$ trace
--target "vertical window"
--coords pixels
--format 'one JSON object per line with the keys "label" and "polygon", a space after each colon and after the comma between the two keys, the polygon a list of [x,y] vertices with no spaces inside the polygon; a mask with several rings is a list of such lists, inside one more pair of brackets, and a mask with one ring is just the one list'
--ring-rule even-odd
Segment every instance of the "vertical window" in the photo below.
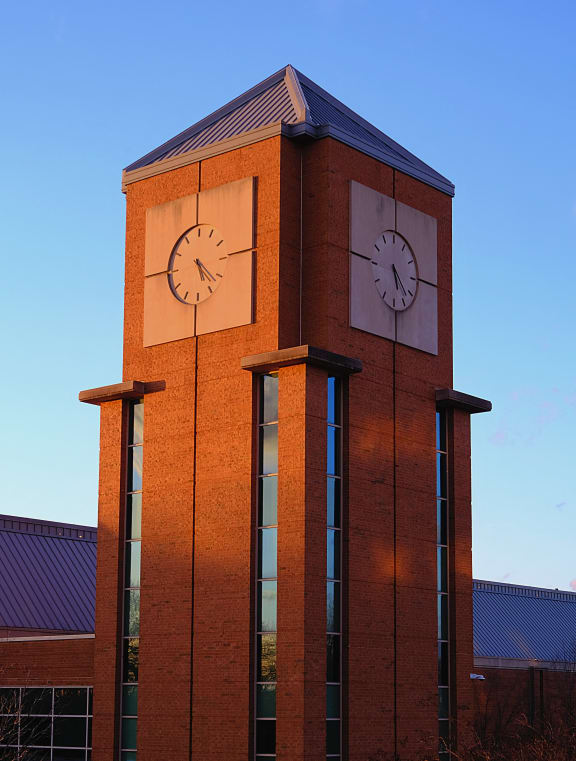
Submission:
{"label": "vertical window", "polygon": [[451,716],[450,712],[449,617],[449,589],[448,585],[449,573],[448,565],[449,525],[448,478],[446,420],[445,412],[436,412],[436,503],[437,525],[437,599],[438,621],[438,707],[439,729],[439,757],[441,761],[447,761],[451,756],[449,749],[451,739],[450,722]]}
{"label": "vertical window", "polygon": [[256,622],[256,668],[255,753],[256,760],[276,758],[276,650],[277,628],[277,489],[278,467],[278,375],[272,374],[259,377],[259,405],[258,428],[259,445],[258,496]]}
{"label": "vertical window", "polygon": [[142,401],[130,403],[127,457],[127,488],[125,518],[123,620],[121,692],[121,761],[136,761],[137,739],[139,644],[140,630],[140,577],[143,444],[144,405]]}
{"label": "vertical window", "polygon": [[341,661],[342,645],[341,588],[342,584],[341,567],[342,545],[341,512],[341,448],[342,444],[341,411],[341,380],[330,376],[327,383],[327,505],[327,641],[326,700],[326,758],[341,759]]}

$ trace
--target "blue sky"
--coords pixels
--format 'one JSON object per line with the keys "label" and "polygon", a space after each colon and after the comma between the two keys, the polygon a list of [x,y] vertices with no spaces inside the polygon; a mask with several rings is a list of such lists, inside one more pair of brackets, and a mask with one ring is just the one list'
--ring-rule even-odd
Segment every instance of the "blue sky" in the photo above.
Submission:
{"label": "blue sky", "polygon": [[477,577],[568,589],[575,578],[576,490],[575,486],[576,362],[574,349],[576,261],[575,52],[576,5],[566,0],[545,4],[531,0],[467,2],[310,0],[304,5],[268,3],[101,2],[97,4],[32,2],[7,5],[0,30],[2,172],[0,242],[3,270],[0,310],[3,361],[0,442],[0,512],[92,524],[97,518],[98,409],[76,402],[78,390],[116,382],[121,376],[124,203],[119,177],[123,167],[289,62],[456,183],[454,222],[455,388],[493,400],[494,413],[473,417],[474,571]]}

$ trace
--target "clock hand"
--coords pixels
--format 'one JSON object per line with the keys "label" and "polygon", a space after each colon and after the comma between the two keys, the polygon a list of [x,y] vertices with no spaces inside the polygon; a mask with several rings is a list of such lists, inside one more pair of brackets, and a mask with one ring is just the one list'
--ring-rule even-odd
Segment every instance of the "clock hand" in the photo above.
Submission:
{"label": "clock hand", "polygon": [[397,272],[397,271],[394,264],[393,267],[393,269],[395,277],[400,284],[401,287],[403,291],[404,295],[406,295],[406,290],[404,287],[400,277]]}
{"label": "clock hand", "polygon": [[200,265],[209,277],[214,281],[215,281],[215,278],[206,267],[199,259],[198,261]]}
{"label": "clock hand", "polygon": [[205,279],[204,274],[202,270],[201,265],[198,259],[196,259],[195,262],[199,270],[199,273],[202,281],[206,280]]}

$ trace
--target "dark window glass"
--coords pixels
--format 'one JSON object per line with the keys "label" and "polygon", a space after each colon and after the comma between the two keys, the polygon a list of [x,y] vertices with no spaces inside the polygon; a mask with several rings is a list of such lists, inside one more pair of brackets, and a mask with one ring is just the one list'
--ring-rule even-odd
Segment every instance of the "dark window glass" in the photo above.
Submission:
{"label": "dark window glass", "polygon": [[447,545],[448,530],[447,507],[447,501],[442,499],[437,499],[437,543],[443,545]]}
{"label": "dark window glass", "polygon": [[339,475],[340,471],[339,452],[339,445],[340,431],[341,430],[328,425],[327,432],[327,474]]}
{"label": "dark window glass", "polygon": [[14,688],[0,688],[0,714],[16,714],[19,710],[19,690]]}
{"label": "dark window glass", "polygon": [[134,494],[128,496],[127,501],[126,537],[126,539],[141,539],[141,520],[142,494]]}
{"label": "dark window glass", "polygon": [[92,745],[92,724],[93,720],[92,718],[88,718],[88,722],[87,743],[89,747]]}
{"label": "dark window glass", "polygon": [[143,443],[144,403],[142,402],[131,404],[131,415],[130,426],[131,434],[129,444],[138,444]]}
{"label": "dark window glass", "polygon": [[126,542],[125,573],[125,585],[128,587],[139,587],[140,585],[141,548],[141,541]]}
{"label": "dark window glass", "polygon": [[439,718],[441,719],[449,717],[449,688],[445,687],[441,687],[439,690]]}
{"label": "dark window glass", "polygon": [[278,426],[274,424],[261,427],[260,429],[261,435],[260,439],[261,451],[261,474],[264,475],[278,472]]}
{"label": "dark window glass", "polygon": [[[3,716],[0,720],[0,740],[3,744],[10,745],[17,745],[18,741],[18,716]],[[22,719],[23,722],[34,721],[32,722],[38,721],[36,717],[29,719],[26,717]]]}
{"label": "dark window glass", "polygon": [[124,606],[124,634],[128,636],[137,637],[139,634],[140,612],[140,590],[136,589],[137,590],[129,590],[125,592]]}
{"label": "dark window glass", "polygon": [[340,718],[340,685],[329,684],[327,687],[327,708],[326,712],[327,718]]}
{"label": "dark window glass", "polygon": [[276,634],[257,635],[257,682],[275,682],[277,677],[276,668]]}
{"label": "dark window glass", "polygon": [[138,685],[123,686],[122,713],[126,716],[137,716],[138,712]]}
{"label": "dark window glass", "polygon": [[84,761],[85,757],[85,751],[81,750],[61,749],[54,749],[53,754],[53,761]]}
{"label": "dark window glass", "polygon": [[437,453],[436,457],[437,459],[437,496],[445,498],[447,497],[446,470],[446,454]]}
{"label": "dark window glass", "polygon": [[136,749],[137,745],[137,718],[122,718],[122,749]]}
{"label": "dark window glass", "polygon": [[124,639],[123,664],[123,682],[138,682],[139,652],[139,638],[131,638],[129,639]]}
{"label": "dark window glass", "polygon": [[332,477],[327,477],[327,522],[328,526],[340,527],[340,480]]}
{"label": "dark window glass", "polygon": [[27,714],[42,715],[52,713],[52,689],[34,688],[30,688],[22,691],[22,713]]}
{"label": "dark window glass", "polygon": [[448,590],[447,586],[448,582],[447,555],[447,547],[437,547],[438,578],[437,580],[438,584],[438,592],[447,592]]}
{"label": "dark window glass", "polygon": [[340,408],[339,399],[340,395],[339,392],[340,380],[334,377],[328,377],[327,398],[327,423],[340,424]]}
{"label": "dark window glass", "polygon": [[[21,757],[13,755],[6,757],[7,761],[13,761],[17,758],[24,758],[28,761],[50,761],[51,758],[50,749],[27,749]],[[57,752],[59,751],[55,751],[54,759],[58,759]],[[84,761],[84,757],[82,754],[82,761]],[[85,751],[79,751],[83,754]]]}
{"label": "dark window glass", "polygon": [[438,597],[438,639],[444,640],[448,640],[448,598],[446,594],[440,594]]}
{"label": "dark window glass", "polygon": [[25,746],[32,745],[37,745],[50,746],[51,742],[51,726],[52,718],[43,716],[21,717],[20,732],[20,743]]}
{"label": "dark window glass", "polygon": [[84,688],[58,688],[54,690],[54,714],[78,715],[85,716],[87,713],[87,690]]}
{"label": "dark window glass", "polygon": [[328,634],[327,637],[327,682],[340,682],[340,637],[337,635]]}
{"label": "dark window glass", "polygon": [[258,631],[276,631],[277,611],[277,581],[263,581],[258,583]]}
{"label": "dark window glass", "polygon": [[75,747],[86,747],[87,731],[87,720],[84,718],[60,718],[56,717],[54,720],[54,737],[53,742],[54,746]]}
{"label": "dark window glass", "polygon": [[327,632],[340,632],[340,582],[327,581]]}
{"label": "dark window glass", "polygon": [[88,691],[88,714],[91,715],[93,714],[93,691],[91,687]]}
{"label": "dark window glass", "polygon": [[277,524],[277,476],[269,476],[259,480],[260,485],[259,506],[259,525],[264,526],[273,525]]}
{"label": "dark window glass", "polygon": [[438,412],[436,414],[436,450],[446,451],[446,434],[445,417],[444,413]]}
{"label": "dark window glass", "polygon": [[121,753],[121,761],[137,761],[137,755],[136,751],[125,751]]}
{"label": "dark window glass", "polygon": [[276,684],[265,684],[267,685],[258,684],[256,688],[257,690],[257,717],[262,718],[275,718],[276,714]]}
{"label": "dark window glass", "polygon": [[340,535],[339,531],[331,529],[327,529],[327,577],[330,579],[340,579]]}
{"label": "dark window glass", "polygon": [[261,416],[260,423],[274,422],[278,420],[278,376],[264,375],[262,379],[261,410]]}
{"label": "dark window glass", "polygon": [[274,528],[259,529],[259,540],[258,549],[259,553],[258,572],[259,578],[275,578],[277,575],[277,529]]}
{"label": "dark window glass", "polygon": [[450,741],[450,724],[449,720],[439,720],[439,751],[445,751],[448,749]]}
{"label": "dark window glass", "polygon": [[448,685],[448,642],[438,642],[438,684],[446,686]]}
{"label": "dark window glass", "polygon": [[326,722],[326,752],[331,755],[340,753],[340,720],[331,720]]}
{"label": "dark window glass", "polygon": [[142,490],[142,478],[143,456],[143,446],[135,446],[128,449],[128,490],[129,492]]}
{"label": "dark window glass", "polygon": [[274,754],[276,747],[276,721],[272,720],[256,720],[256,752],[263,754]]}

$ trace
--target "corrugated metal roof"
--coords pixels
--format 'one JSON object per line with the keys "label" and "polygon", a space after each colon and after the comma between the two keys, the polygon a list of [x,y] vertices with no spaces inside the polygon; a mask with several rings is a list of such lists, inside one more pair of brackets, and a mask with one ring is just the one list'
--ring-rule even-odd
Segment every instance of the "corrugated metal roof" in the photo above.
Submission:
{"label": "corrugated metal roof", "polygon": [[473,589],[474,619],[474,656],[551,661],[576,661],[576,593],[475,580]]}
{"label": "corrugated metal roof", "polygon": [[0,515],[0,628],[44,629],[83,632],[94,632],[94,618],[96,579],[96,528]]}
{"label": "corrugated metal roof", "polygon": [[231,138],[252,133],[255,141],[263,138],[256,131],[275,125],[282,127],[282,134],[296,138],[304,136],[315,139],[330,136],[376,158],[453,196],[454,188],[452,183],[291,66],[286,66],[256,86],[127,167],[125,173],[129,173],[162,161],[186,154]]}

